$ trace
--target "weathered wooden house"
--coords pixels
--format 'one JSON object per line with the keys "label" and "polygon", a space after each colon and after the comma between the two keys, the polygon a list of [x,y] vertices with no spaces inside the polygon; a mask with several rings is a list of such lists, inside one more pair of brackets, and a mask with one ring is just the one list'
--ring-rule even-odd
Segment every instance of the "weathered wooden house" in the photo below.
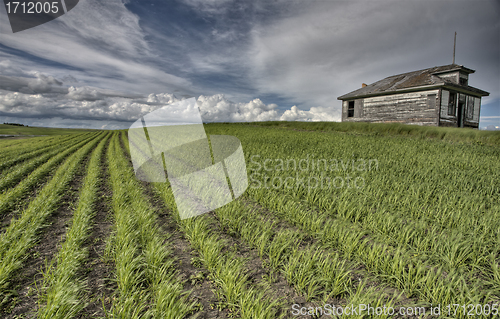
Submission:
{"label": "weathered wooden house", "polygon": [[383,122],[381,123],[396,122],[410,124],[478,128],[481,103],[481,96],[489,96],[488,92],[469,86],[469,75],[476,71],[456,64],[452,64],[391,76],[369,85],[363,84],[361,88],[337,98],[342,101],[342,121]]}

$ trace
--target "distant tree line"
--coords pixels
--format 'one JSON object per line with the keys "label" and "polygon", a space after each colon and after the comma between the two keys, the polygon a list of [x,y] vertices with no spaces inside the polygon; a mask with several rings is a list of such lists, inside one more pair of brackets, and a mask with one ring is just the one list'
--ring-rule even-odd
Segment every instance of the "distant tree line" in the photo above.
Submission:
{"label": "distant tree line", "polygon": [[5,122],[2,124],[9,125],[20,126],[24,126],[28,127],[28,125],[25,125],[17,123],[9,123]]}

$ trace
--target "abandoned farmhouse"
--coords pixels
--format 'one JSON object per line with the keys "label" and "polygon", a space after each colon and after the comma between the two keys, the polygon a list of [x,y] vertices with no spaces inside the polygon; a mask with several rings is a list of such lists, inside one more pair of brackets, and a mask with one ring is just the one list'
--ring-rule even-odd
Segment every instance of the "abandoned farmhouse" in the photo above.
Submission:
{"label": "abandoned farmhouse", "polygon": [[478,128],[481,102],[481,96],[489,96],[489,93],[473,87],[469,85],[469,75],[476,71],[456,64],[451,64],[388,77],[369,85],[363,84],[361,88],[337,98],[342,101],[342,121],[383,122],[381,123],[396,122],[408,124]]}

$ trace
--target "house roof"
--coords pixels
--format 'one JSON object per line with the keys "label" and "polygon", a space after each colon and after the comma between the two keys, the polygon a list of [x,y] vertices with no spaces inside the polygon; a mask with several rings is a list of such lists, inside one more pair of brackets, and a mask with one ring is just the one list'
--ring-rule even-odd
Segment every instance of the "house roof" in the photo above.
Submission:
{"label": "house roof", "polygon": [[426,90],[429,87],[445,87],[452,88],[459,91],[474,93],[483,96],[488,96],[489,93],[467,85],[462,85],[455,83],[448,79],[439,77],[439,74],[457,71],[469,74],[475,71],[454,63],[449,65],[434,67],[392,76],[386,78],[356,90],[338,97],[339,100],[346,100],[355,98],[382,95],[394,93],[399,93],[399,91],[413,90],[417,90],[421,87]]}

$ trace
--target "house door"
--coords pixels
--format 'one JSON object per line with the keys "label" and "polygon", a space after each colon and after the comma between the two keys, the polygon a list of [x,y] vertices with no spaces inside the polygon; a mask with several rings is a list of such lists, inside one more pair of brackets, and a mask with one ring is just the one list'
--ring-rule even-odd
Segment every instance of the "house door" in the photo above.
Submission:
{"label": "house door", "polygon": [[457,126],[459,127],[463,127],[464,111],[465,110],[466,96],[463,94],[459,94],[458,104],[457,113]]}

